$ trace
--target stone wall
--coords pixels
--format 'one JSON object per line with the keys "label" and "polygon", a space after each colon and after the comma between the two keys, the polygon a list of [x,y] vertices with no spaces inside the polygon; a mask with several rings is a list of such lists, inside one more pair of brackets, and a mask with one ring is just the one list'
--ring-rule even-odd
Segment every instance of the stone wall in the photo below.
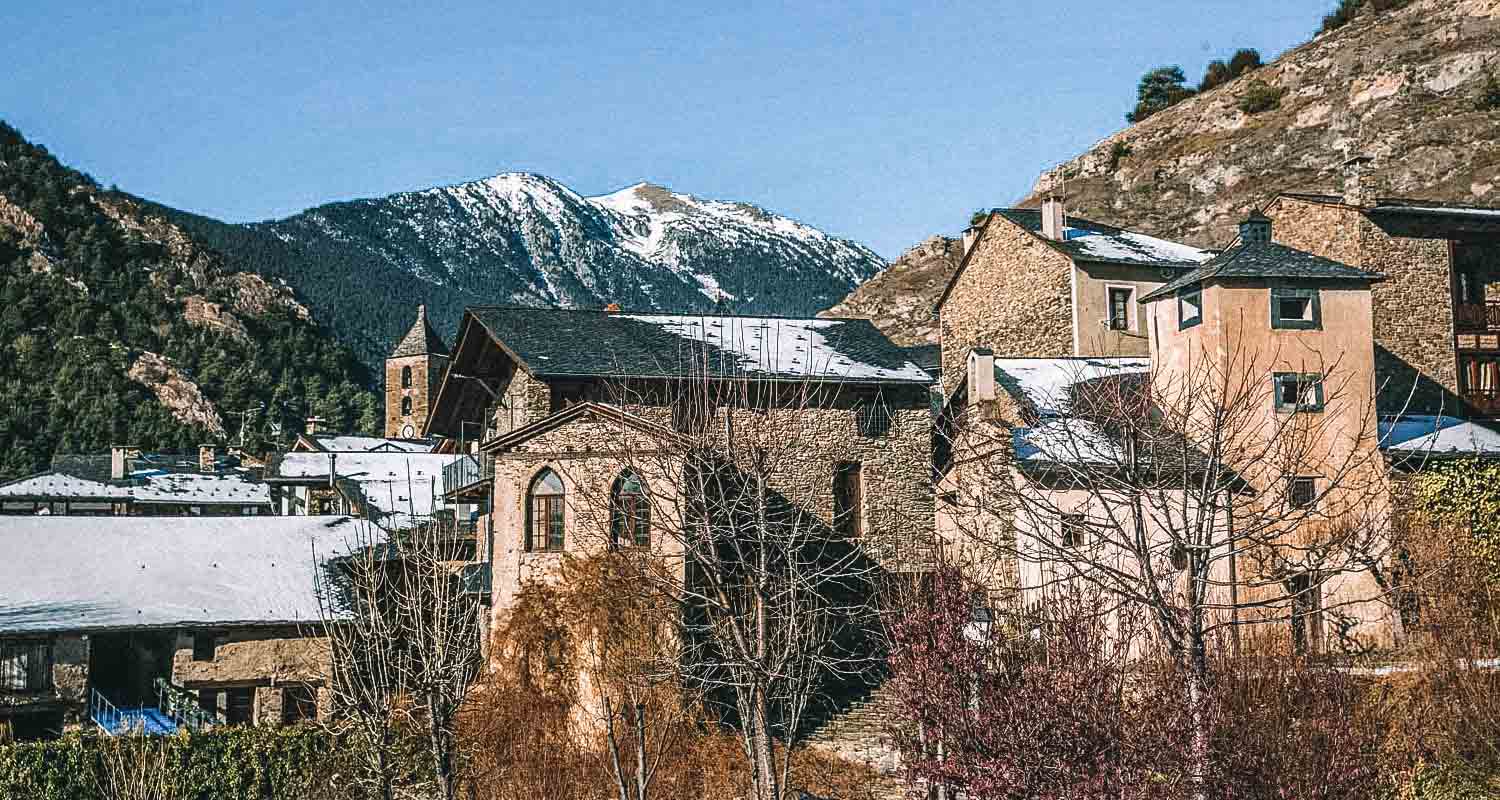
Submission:
{"label": "stone wall", "polygon": [[942,387],[948,395],[962,383],[968,351],[975,346],[990,347],[997,357],[1052,357],[1073,354],[1072,277],[1073,261],[1037,237],[1006,219],[992,215],[940,308],[940,341],[942,348]]}
{"label": "stone wall", "polygon": [[[421,436],[424,432],[425,424],[430,411],[430,404],[446,371],[448,360],[446,356],[428,354],[387,359],[385,363],[385,436],[391,438],[411,438],[405,433],[406,425],[411,427],[411,436]],[[407,367],[412,368],[411,387],[402,387],[402,370]],[[404,415],[400,412],[403,397],[410,397],[412,401],[412,413]]]}
{"label": "stone wall", "polygon": [[[930,475],[930,418],[924,395],[914,392],[909,398],[893,401],[891,429],[883,436],[861,436],[853,408],[809,408],[735,412],[738,437],[763,437],[776,462],[771,488],[827,526],[833,524],[833,480],[838,462],[860,462],[862,475],[864,542],[870,553],[893,570],[919,569],[930,561],[933,502]],[[657,520],[672,531],[674,523],[661,515],[668,512],[682,466],[674,448],[664,448],[664,435],[638,432],[613,419],[585,416],[496,453],[493,504],[495,613],[502,616],[525,581],[549,578],[561,560],[557,554],[525,552],[526,496],[533,479],[544,468],[554,469],[566,484],[567,551],[586,552],[601,550],[609,541],[607,506],[612,484],[629,463],[648,484]],[[636,408],[636,414],[670,431],[670,412],[664,408]]]}
{"label": "stone wall", "polygon": [[191,690],[255,687],[255,719],[257,723],[279,724],[284,690],[296,686],[311,686],[317,689],[319,716],[332,709],[326,686],[330,659],[329,643],[326,637],[309,635],[295,628],[246,628],[215,632],[215,646],[212,660],[194,660],[194,635],[192,631],[179,631],[172,660],[172,682]]}

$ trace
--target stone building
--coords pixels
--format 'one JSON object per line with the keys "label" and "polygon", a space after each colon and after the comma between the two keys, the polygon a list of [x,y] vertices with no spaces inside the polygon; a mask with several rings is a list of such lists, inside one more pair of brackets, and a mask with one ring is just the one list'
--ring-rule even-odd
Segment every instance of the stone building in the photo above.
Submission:
{"label": "stone building", "polygon": [[1282,194],[1267,205],[1264,213],[1273,220],[1275,241],[1387,276],[1372,289],[1374,339],[1382,415],[1439,414],[1463,417],[1488,417],[1500,413],[1500,258],[1500,208],[1376,198],[1361,183],[1358,161],[1351,163],[1350,185],[1344,195]]}
{"label": "stone building", "polygon": [[242,516],[267,515],[273,512],[269,487],[253,471],[245,468],[238,457],[221,454],[214,445],[201,445],[197,457],[143,452],[137,448],[114,447],[109,455],[58,455],[49,471],[0,483],[0,515],[131,516]]}
{"label": "stone building", "polygon": [[[981,515],[965,500],[994,491],[978,479],[1046,470],[1071,442],[1073,457],[1107,456],[1119,443],[1071,406],[1079,397],[1132,371],[1159,389],[1189,383],[1188,374],[1209,364],[1265,390],[1262,422],[1268,432],[1297,415],[1317,415],[1304,444],[1305,469],[1285,477],[1262,471],[1254,492],[1301,515],[1328,517],[1304,526],[1307,536],[1357,500],[1371,530],[1388,523],[1390,470],[1415,471],[1436,457],[1500,457],[1500,425],[1487,419],[1494,377],[1487,365],[1500,344],[1491,334],[1489,305],[1500,306],[1499,210],[1390,200],[1288,193],[1250,217],[1227,251],[1201,254],[1192,265],[1165,265],[1158,278],[1135,286],[1138,343],[1119,337],[1091,348],[1079,339],[1080,321],[1094,315],[1084,302],[1101,288],[1058,250],[1068,245],[1020,225],[994,227],[1008,213],[997,210],[970,233],[972,245],[937,309],[943,334],[944,408],[938,419],[936,458],[939,467],[937,529],[952,558],[997,591],[1041,582],[1034,563],[999,563],[959,533],[1014,537],[1024,523],[1015,507]],[[1356,576],[1309,576],[1292,613],[1294,639],[1307,648],[1387,644],[1401,633],[1401,621],[1387,606],[1358,600],[1379,593]],[[1354,462],[1366,471],[1360,492],[1325,485],[1325,477]],[[1070,537],[1068,512],[1049,523],[1058,542]],[[1046,506],[1067,511],[1064,496],[1052,492]],[[1049,202],[1038,227],[1056,210]]]}
{"label": "stone building", "polygon": [[1005,208],[992,210],[965,232],[965,255],[937,304],[942,352],[943,388],[949,392],[962,383],[967,353],[974,347],[988,348],[998,357],[1137,356],[1148,353],[1140,300],[1148,292],[1211,257],[1209,252],[1101,223],[1065,215],[1062,201],[1051,199],[1040,210]]}
{"label": "stone building", "polygon": [[45,738],[81,726],[96,726],[111,734],[138,725],[153,734],[174,731],[181,720],[161,712],[174,703],[201,710],[193,716],[210,724],[279,724],[313,719],[327,711],[328,646],[320,634],[322,614],[316,589],[326,563],[349,551],[350,518],[184,518],[165,525],[158,519],[113,517],[85,520],[32,516],[0,519],[0,548],[10,555],[0,563],[0,738]]}
{"label": "stone building", "polygon": [[418,436],[430,411],[430,402],[446,371],[449,353],[448,348],[430,324],[423,305],[419,305],[413,325],[385,361],[385,437],[392,439],[412,439]]}

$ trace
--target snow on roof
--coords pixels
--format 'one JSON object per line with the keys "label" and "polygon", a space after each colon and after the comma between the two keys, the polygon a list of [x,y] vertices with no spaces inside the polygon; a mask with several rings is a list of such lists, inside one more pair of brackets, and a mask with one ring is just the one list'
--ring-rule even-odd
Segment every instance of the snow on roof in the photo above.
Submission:
{"label": "snow on roof", "polygon": [[1054,417],[1043,421],[1035,427],[1013,429],[1013,442],[1016,458],[1023,462],[1042,463],[1047,462],[1081,464],[1120,464],[1124,459],[1119,446],[1098,423],[1074,417]]}
{"label": "snow on roof", "polygon": [[64,499],[68,498],[87,499],[111,499],[126,500],[129,496],[129,487],[121,486],[90,480],[59,472],[52,472],[26,477],[0,486],[0,499],[24,497],[28,498],[41,497]]}
{"label": "snow on roof", "polygon": [[1149,373],[1151,365],[1150,358],[1102,357],[1073,357],[1069,358],[995,358],[995,373],[997,384],[1018,398],[1030,404],[1043,417],[1066,414],[1072,401],[1072,387],[1083,382],[1111,376]]}
{"label": "snow on roof", "polygon": [[349,553],[366,534],[359,534],[358,522],[344,517],[47,517],[0,516],[0,547],[8,556],[0,560],[0,633],[30,633],[155,626],[221,625],[317,622],[320,616],[316,590],[317,570],[332,557]]}
{"label": "snow on roof", "polygon": [[412,453],[430,453],[434,445],[431,441],[349,435],[333,435],[323,436],[319,435],[311,437],[325,452],[351,452],[388,451]]}
{"label": "snow on roof", "polygon": [[1398,418],[1382,419],[1379,425],[1380,445],[1382,449],[1406,454],[1455,455],[1477,455],[1500,456],[1500,422],[1469,421],[1449,416],[1414,415]]}
{"label": "snow on roof", "polygon": [[196,473],[165,473],[145,476],[146,483],[142,486],[130,487],[128,491],[133,500],[140,503],[225,504],[269,504],[271,500],[268,483],[250,480],[246,475],[239,473],[216,474]]}
{"label": "snow on roof", "polygon": [[269,487],[265,483],[254,481],[242,473],[197,473],[145,470],[131,473],[132,485],[109,483],[81,478],[60,472],[52,472],[21,479],[0,487],[0,499],[12,497],[90,500],[102,499],[151,503],[265,505],[270,503]]}
{"label": "snow on roof", "polygon": [[931,377],[907,358],[899,368],[871,364],[840,350],[837,338],[828,336],[846,323],[840,320],[687,315],[623,315],[624,318],[650,323],[682,338],[712,345],[735,356],[743,370],[777,375],[842,378],[851,380],[866,379],[901,380],[929,382]]}
{"label": "snow on roof", "polygon": [[294,452],[283,455],[278,474],[283,477],[327,478],[331,457],[338,478],[354,482],[370,505],[378,512],[378,522],[385,528],[409,528],[415,519],[425,518],[442,507],[441,500],[443,468],[457,460],[456,455],[376,452],[343,453]]}
{"label": "snow on roof", "polygon": [[1131,231],[1107,232],[1069,227],[1064,229],[1064,240],[1075,245],[1081,257],[1115,261],[1135,261],[1174,263],[1203,263],[1212,257],[1213,253],[1189,245],[1162,239]]}

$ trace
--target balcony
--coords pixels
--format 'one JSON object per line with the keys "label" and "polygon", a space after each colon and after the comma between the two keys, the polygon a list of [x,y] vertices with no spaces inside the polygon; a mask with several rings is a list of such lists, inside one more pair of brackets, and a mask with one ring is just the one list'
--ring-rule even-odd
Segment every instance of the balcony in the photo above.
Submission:
{"label": "balcony", "polygon": [[1463,400],[1470,406],[1474,413],[1484,416],[1500,416],[1500,390],[1486,390],[1470,389],[1462,392]]}
{"label": "balcony", "polygon": [[1482,303],[1455,303],[1453,309],[1455,329],[1459,332],[1500,332],[1500,301],[1487,301]]}

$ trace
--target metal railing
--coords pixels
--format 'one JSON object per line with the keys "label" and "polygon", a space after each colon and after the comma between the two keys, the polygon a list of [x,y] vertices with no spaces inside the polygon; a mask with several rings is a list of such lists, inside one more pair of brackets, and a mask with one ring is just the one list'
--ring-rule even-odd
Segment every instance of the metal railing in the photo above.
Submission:
{"label": "metal railing", "polygon": [[1453,310],[1455,328],[1460,331],[1500,331],[1500,301],[1487,301],[1482,303],[1454,303]]}
{"label": "metal railing", "polygon": [[126,716],[96,689],[92,689],[90,700],[90,718],[107,734],[112,736],[122,733]]}
{"label": "metal railing", "polygon": [[197,697],[185,689],[172,684],[164,678],[158,677],[154,682],[157,692],[159,709],[181,727],[195,732],[209,727],[216,723],[216,719],[199,705]]}
{"label": "metal railing", "polygon": [[462,455],[443,467],[443,488],[445,493],[450,493],[454,491],[471,485],[481,480],[481,466],[479,460],[471,455]]}

